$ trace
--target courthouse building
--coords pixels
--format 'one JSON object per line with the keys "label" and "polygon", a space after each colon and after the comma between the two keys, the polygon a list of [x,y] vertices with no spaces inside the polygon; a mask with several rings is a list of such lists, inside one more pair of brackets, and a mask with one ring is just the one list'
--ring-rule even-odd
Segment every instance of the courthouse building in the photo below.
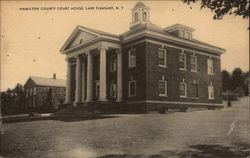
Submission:
{"label": "courthouse building", "polygon": [[119,102],[119,104],[136,106],[141,105],[147,110],[154,109],[160,106],[167,107],[197,107],[204,106],[209,107],[222,106],[221,62],[220,56],[226,51],[223,49],[194,39],[192,34],[195,29],[179,24],[175,24],[166,28],[162,28],[150,22],[150,9],[142,2],[137,2],[132,10],[132,18],[129,31],[119,35],[112,34],[94,29],[81,26],[77,26],[61,49],[60,52],[66,55],[67,66],[66,103],[74,105],[93,103],[110,103]]}

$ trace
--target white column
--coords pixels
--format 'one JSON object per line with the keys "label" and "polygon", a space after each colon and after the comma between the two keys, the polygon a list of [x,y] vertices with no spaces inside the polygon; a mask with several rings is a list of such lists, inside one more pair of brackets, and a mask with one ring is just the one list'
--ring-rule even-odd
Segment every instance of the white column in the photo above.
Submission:
{"label": "white column", "polygon": [[70,104],[71,102],[71,64],[69,59],[68,58],[66,59],[67,63],[67,73],[66,78],[67,76],[66,87],[66,93],[65,104]]}
{"label": "white column", "polygon": [[121,50],[117,50],[117,100],[115,101],[120,102],[122,101],[122,54]]}
{"label": "white column", "polygon": [[76,62],[75,78],[76,80],[75,95],[74,106],[77,106],[78,102],[79,104],[81,100],[81,65],[82,67],[81,62],[81,60],[80,55],[77,55]]}
{"label": "white column", "polygon": [[88,54],[87,60],[88,58],[87,65],[87,97],[86,102],[90,102],[93,101],[93,58],[91,53],[90,52],[86,53]]}
{"label": "white column", "polygon": [[82,89],[82,91],[81,95],[82,93],[81,101],[84,102],[85,100],[85,91],[86,93],[85,86],[86,83],[85,78],[86,77],[85,64],[86,64],[84,58],[82,58],[82,84],[81,82],[82,86],[81,85]]}
{"label": "white column", "polygon": [[99,101],[107,101],[107,92],[106,77],[106,49],[108,48],[104,47],[101,47],[97,49],[101,50],[100,51],[100,96]]}

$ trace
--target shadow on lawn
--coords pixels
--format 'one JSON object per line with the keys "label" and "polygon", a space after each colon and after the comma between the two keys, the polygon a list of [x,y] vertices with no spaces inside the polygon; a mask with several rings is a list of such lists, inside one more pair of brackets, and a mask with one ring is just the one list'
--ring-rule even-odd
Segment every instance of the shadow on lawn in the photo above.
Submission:
{"label": "shadow on lawn", "polygon": [[190,150],[184,151],[178,151],[164,150],[159,153],[161,154],[156,154],[147,156],[141,155],[132,155],[128,154],[114,155],[108,155],[97,157],[100,158],[170,158],[168,157],[175,158],[245,158],[249,155],[248,150],[249,152],[249,146],[248,144],[240,143],[234,144],[237,146],[225,146],[217,144],[213,145],[197,145],[189,146]]}
{"label": "shadow on lawn", "polygon": [[72,122],[83,121],[99,119],[104,119],[120,117],[121,116],[103,116],[89,115],[85,115],[87,116],[82,116],[68,117],[64,117],[66,116],[62,117],[58,116],[54,117],[28,117],[16,118],[6,119],[2,122],[4,123],[8,123],[25,122],[35,121],[46,120],[52,120],[68,122]]}

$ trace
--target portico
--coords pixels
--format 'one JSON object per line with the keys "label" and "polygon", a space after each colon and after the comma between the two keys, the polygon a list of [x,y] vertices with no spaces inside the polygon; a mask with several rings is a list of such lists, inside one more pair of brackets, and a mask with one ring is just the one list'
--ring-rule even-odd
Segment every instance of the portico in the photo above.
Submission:
{"label": "portico", "polygon": [[[122,99],[122,54],[121,47],[119,43],[119,39],[112,37],[106,36],[104,38],[100,38],[104,36],[94,32],[81,28],[77,28],[73,34],[66,43],[63,48],[66,55],[67,69],[67,74],[66,97],[65,104],[73,104],[73,106],[83,103],[96,101],[105,102],[109,101],[108,95],[107,84],[107,68],[110,66],[107,63],[107,58],[110,53],[115,53],[117,58],[117,64],[116,75],[117,79],[116,101],[121,103]],[[110,38],[108,42],[105,38]],[[78,45],[74,46],[78,41]],[[81,38],[78,37],[81,36]]]}

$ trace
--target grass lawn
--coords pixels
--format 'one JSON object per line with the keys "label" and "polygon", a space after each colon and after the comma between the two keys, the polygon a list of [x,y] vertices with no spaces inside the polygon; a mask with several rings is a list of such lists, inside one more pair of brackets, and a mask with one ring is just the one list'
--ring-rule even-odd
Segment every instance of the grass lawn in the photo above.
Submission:
{"label": "grass lawn", "polygon": [[249,150],[249,110],[247,105],[248,99],[245,98],[240,101],[234,102],[232,108],[228,108],[221,110],[207,110],[191,112],[180,112],[168,114],[113,115],[94,119],[78,118],[67,118],[55,120],[31,120],[23,122],[14,122],[4,124],[5,132],[1,137],[1,152],[4,157],[21,157],[30,158],[34,157],[49,158],[47,157],[56,158],[63,157],[70,158],[83,158],[87,157],[108,158],[136,158],[161,158],[170,157],[174,158],[181,157],[187,158],[191,157],[200,158],[221,158],[246,158]]}

